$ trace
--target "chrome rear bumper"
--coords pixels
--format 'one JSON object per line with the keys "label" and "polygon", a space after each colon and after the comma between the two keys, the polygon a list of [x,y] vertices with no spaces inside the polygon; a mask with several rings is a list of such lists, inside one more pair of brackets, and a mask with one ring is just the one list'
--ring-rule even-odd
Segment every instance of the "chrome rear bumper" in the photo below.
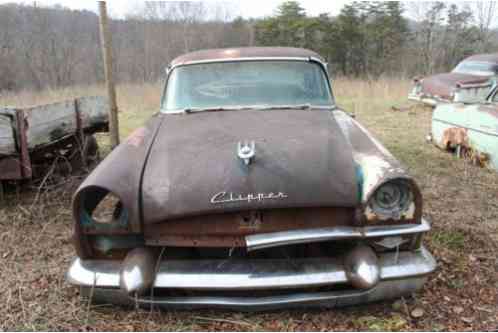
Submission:
{"label": "chrome rear bumper", "polygon": [[408,96],[408,100],[410,100],[416,102],[420,102],[427,105],[434,107],[437,105],[438,101],[438,99],[433,97],[429,97],[421,94],[410,93]]}
{"label": "chrome rear bumper", "polygon": [[[241,310],[262,310],[266,309],[308,305],[323,306],[334,306],[349,305],[398,297],[409,294],[421,288],[428,274],[435,270],[436,264],[434,258],[424,247],[419,250],[379,254],[378,259],[380,270],[380,282],[370,289],[355,289],[351,287],[343,263],[341,259],[331,258],[298,259],[286,260],[252,260],[248,259],[230,260],[203,260],[163,261],[159,264],[154,283],[154,290],[201,290],[209,292],[210,296],[182,297],[160,297],[152,298],[148,296],[133,298],[119,288],[121,263],[115,261],[93,260],[85,261],[75,258],[68,272],[68,279],[70,283],[81,286],[92,295],[94,301],[124,304],[153,304],[158,306],[191,308],[206,307],[217,307]],[[253,290],[287,289],[287,295],[256,297],[226,297],[225,291],[246,291],[249,296]],[[347,286],[348,290],[324,292],[298,292],[292,293],[292,289],[314,288],[335,285]]]}

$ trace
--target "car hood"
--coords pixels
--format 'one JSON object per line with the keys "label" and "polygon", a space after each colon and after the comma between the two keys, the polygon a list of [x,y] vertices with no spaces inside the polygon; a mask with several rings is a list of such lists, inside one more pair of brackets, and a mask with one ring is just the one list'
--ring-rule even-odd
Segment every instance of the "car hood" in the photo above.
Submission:
{"label": "car hood", "polygon": [[[162,124],[151,148],[142,179],[142,199],[144,223],[148,224],[185,216],[245,210],[296,207],[354,207],[360,202],[351,145],[343,134],[331,110],[238,110],[232,111],[198,112],[183,114],[164,114]],[[248,166],[238,156],[238,142],[255,141],[255,156]]]}
{"label": "car hood", "polygon": [[427,77],[421,80],[422,92],[427,95],[433,96],[437,96],[445,99],[449,99],[452,97],[452,93],[457,84],[467,84],[482,83],[487,81],[490,78],[486,76],[480,76],[468,74],[460,73],[444,73]]}

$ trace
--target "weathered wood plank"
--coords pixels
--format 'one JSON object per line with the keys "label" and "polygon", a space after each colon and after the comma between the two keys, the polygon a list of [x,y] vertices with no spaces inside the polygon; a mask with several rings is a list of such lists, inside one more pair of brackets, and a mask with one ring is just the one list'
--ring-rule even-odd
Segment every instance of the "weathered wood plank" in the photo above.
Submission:
{"label": "weathered wood plank", "polygon": [[[77,118],[75,103],[77,104],[81,119],[81,125],[84,129],[91,128],[100,127],[108,122],[108,104],[105,97],[96,96],[92,97],[84,97],[56,103],[26,108],[23,109],[27,128],[26,133],[28,145],[28,149],[32,150],[39,146],[46,145],[70,135],[76,134],[78,129]],[[14,155],[17,151],[16,143],[17,127],[15,121],[15,109],[0,108],[0,156],[9,155]]]}
{"label": "weathered wood plank", "polygon": [[14,126],[15,126],[12,117],[15,111],[10,109],[0,109],[0,156],[5,155],[11,155],[16,153],[16,148]]}
{"label": "weathered wood plank", "polygon": [[83,97],[77,99],[78,108],[81,115],[82,123],[82,128],[87,128],[97,126],[108,122],[108,111],[109,105],[106,98],[101,96],[93,96],[89,97]]}
{"label": "weathered wood plank", "polygon": [[77,128],[76,121],[76,116],[74,104],[74,100],[70,100],[63,102],[33,107],[24,109],[26,122],[27,122],[27,133],[28,148],[33,149],[38,146],[50,143],[71,134],[75,133]]}

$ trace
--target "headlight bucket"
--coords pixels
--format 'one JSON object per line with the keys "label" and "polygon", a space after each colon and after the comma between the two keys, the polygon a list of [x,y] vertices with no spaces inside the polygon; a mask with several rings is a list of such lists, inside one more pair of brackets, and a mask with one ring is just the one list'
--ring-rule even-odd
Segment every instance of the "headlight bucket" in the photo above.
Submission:
{"label": "headlight bucket", "polygon": [[[129,219],[129,214],[126,206],[118,195],[102,187],[96,186],[90,186],[78,191],[73,200],[73,216],[75,221],[74,228],[74,244],[79,257],[83,259],[95,258],[103,255],[107,255],[108,250],[119,249],[124,248],[123,244],[128,244],[127,239],[131,236],[133,244],[139,244],[135,240],[137,234],[131,234]],[[105,251],[101,251],[104,247],[108,249]],[[117,255],[117,252],[111,255]]]}
{"label": "headlight bucket", "polygon": [[80,213],[79,211],[81,225],[86,228],[102,230],[120,228],[126,228],[128,223],[128,213],[121,200],[117,195],[103,188],[93,187],[80,195]]}
{"label": "headlight bucket", "polygon": [[368,201],[365,211],[367,222],[372,221],[382,221],[391,220],[395,221],[400,220],[413,219],[415,212],[414,192],[411,183],[404,179],[393,179],[384,183],[375,190]]}

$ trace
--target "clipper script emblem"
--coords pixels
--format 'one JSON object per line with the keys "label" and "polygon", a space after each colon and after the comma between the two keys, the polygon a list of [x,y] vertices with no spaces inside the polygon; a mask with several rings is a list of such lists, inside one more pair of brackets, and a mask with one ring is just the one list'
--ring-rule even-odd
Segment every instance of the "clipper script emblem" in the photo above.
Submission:
{"label": "clipper script emblem", "polygon": [[223,191],[213,195],[210,201],[213,204],[227,203],[236,202],[247,202],[249,203],[253,201],[275,200],[288,198],[288,195],[282,192],[274,193],[273,192],[267,193],[260,193],[254,194],[250,193],[246,195],[240,194],[235,194],[231,192],[227,192]]}

